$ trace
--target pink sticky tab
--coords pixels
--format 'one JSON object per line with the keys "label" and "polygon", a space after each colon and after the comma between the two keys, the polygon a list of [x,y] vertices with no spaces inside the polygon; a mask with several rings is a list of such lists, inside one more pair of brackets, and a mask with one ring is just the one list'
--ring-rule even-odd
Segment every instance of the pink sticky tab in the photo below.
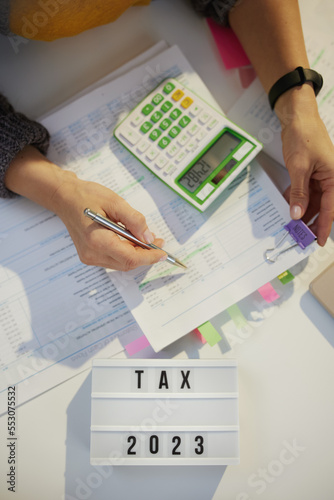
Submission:
{"label": "pink sticky tab", "polygon": [[208,341],[206,340],[198,329],[199,328],[197,328],[193,330],[194,334],[198,337],[200,341],[204,344]]}
{"label": "pink sticky tab", "polygon": [[276,300],[280,297],[272,286],[271,283],[267,283],[258,289],[258,291],[261,295],[266,301],[266,302],[270,303]]}
{"label": "pink sticky tab", "polygon": [[151,345],[145,336],[146,335],[143,335],[125,346],[125,349],[130,356],[131,356],[142,350],[147,347]]}
{"label": "pink sticky tab", "polygon": [[207,19],[208,24],[217,46],[221,57],[226,68],[227,69],[237,68],[251,65],[251,64],[241,44],[231,28],[221,26],[211,19]]}

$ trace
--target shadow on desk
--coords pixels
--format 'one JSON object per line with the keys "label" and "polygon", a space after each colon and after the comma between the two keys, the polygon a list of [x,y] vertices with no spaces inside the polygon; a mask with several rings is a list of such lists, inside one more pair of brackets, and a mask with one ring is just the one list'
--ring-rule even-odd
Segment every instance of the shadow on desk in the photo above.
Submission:
{"label": "shadow on desk", "polygon": [[301,308],[305,314],[315,326],[319,332],[320,332],[330,345],[334,348],[334,319],[330,315],[318,301],[312,295],[309,290],[302,296],[301,301]]}
{"label": "shadow on desk", "polygon": [[219,484],[227,466],[204,467],[172,466],[168,467],[130,466],[107,467],[107,466],[90,466],[90,424],[91,374],[89,374],[69,406],[67,412],[66,466],[65,479],[65,491],[64,500],[84,500],[88,499],[101,500],[111,499],[118,500],[211,500]]}

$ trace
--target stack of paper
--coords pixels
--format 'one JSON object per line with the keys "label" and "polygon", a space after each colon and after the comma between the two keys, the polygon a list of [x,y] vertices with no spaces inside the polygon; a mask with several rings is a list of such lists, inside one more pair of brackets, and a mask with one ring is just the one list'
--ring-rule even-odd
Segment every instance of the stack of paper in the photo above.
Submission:
{"label": "stack of paper", "polygon": [[156,350],[161,349],[248,294],[303,258],[311,251],[291,250],[276,264],[271,265],[264,261],[263,252],[274,245],[281,235],[283,223],[288,222],[288,206],[257,162],[248,168],[210,208],[205,214],[201,214],[179,197],[129,154],[113,137],[112,132],[119,120],[163,79],[170,76],[179,78],[213,105],[218,105],[177,47],[165,49],[159,44],[158,54],[140,61],[137,67],[118,72],[117,78],[91,90],[45,118],[43,122],[51,134],[50,160],[76,172],[79,177],[102,183],[119,194],[144,214],[151,229],[166,240],[166,248],[188,264],[189,269],[185,274],[165,263],[126,274],[85,266],[80,263],[73,244],[63,224],[56,216],[24,199],[0,200],[2,222],[0,272],[0,311],[2,372],[0,384],[2,411],[5,407],[5,390],[9,385],[21,384],[20,403],[52,387],[89,366],[91,357],[108,357],[122,350],[125,345],[144,333]]}

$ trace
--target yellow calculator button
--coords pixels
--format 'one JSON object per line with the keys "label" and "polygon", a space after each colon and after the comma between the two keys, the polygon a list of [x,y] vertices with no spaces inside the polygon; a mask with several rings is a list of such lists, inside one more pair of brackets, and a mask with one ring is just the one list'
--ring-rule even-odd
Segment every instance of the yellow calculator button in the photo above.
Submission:
{"label": "yellow calculator button", "polygon": [[181,105],[184,109],[187,109],[193,102],[193,101],[190,97],[186,97],[182,100]]}
{"label": "yellow calculator button", "polygon": [[178,101],[183,97],[184,93],[184,92],[180,90],[176,90],[172,95],[172,98],[174,101]]}

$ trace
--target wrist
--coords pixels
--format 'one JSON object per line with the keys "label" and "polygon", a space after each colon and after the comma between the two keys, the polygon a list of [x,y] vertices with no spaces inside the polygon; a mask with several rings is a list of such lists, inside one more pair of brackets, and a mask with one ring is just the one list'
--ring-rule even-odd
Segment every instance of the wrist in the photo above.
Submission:
{"label": "wrist", "polygon": [[47,208],[56,214],[61,218],[68,212],[69,207],[77,197],[78,188],[78,184],[82,181],[77,177],[75,173],[67,170],[64,170],[58,167],[59,171],[55,172],[55,182],[53,187],[53,191],[49,201],[49,205]]}
{"label": "wrist", "polygon": [[291,124],[292,122],[301,120],[305,116],[309,117],[313,115],[318,115],[318,109],[312,83],[306,83],[301,86],[291,88],[279,97],[275,105],[275,112],[281,123],[282,129]]}
{"label": "wrist", "polygon": [[11,163],[5,175],[5,184],[7,188],[15,193],[23,196],[56,213],[60,208],[59,196],[64,186],[72,182],[76,179],[76,174],[62,169],[49,160],[33,146],[27,146],[19,153],[18,153]]}

